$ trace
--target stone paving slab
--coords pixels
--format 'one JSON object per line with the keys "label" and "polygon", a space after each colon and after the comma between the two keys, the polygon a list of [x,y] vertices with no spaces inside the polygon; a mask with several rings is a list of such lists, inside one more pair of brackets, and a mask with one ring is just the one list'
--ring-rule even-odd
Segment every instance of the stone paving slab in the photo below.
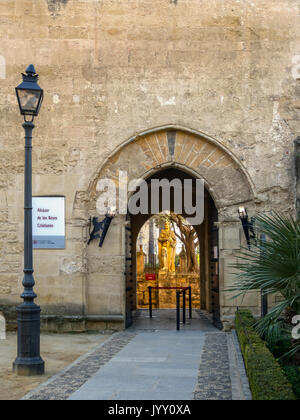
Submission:
{"label": "stone paving slab", "polygon": [[[151,330],[155,329],[160,330],[176,330],[176,310],[160,309],[153,309],[153,317],[151,320],[149,317],[149,311],[145,309],[142,310],[138,310],[134,318],[134,323],[131,329],[142,330]],[[192,319],[189,319],[189,314],[187,309],[186,316],[186,322],[185,326],[181,321],[181,330],[185,330],[189,331],[193,330],[198,331],[215,331],[216,329],[212,323],[211,316],[206,312],[195,309],[192,312]],[[182,310],[180,314],[182,322]]]}
{"label": "stone paving slab", "polygon": [[[235,360],[234,363],[234,367],[236,371],[236,375],[235,379],[232,379],[233,390],[238,387],[238,393],[234,399],[247,400],[252,400],[252,395],[248,379],[242,354],[238,340],[237,334],[234,329],[230,335],[230,339],[233,344],[235,350],[234,355]],[[229,357],[231,353],[230,346],[229,349]]]}
{"label": "stone paving slab", "polygon": [[[197,379],[197,371],[200,361],[200,357],[206,333],[197,331],[158,331],[150,334],[141,332],[134,337],[125,347],[76,392],[68,399],[73,400],[84,400],[88,396],[90,400],[107,400],[108,385],[111,389],[109,400],[136,400],[155,399],[166,400],[170,399],[187,400],[192,399]],[[120,372],[131,372],[127,375],[122,375],[122,381],[118,380]],[[140,359],[142,353],[144,357]]]}

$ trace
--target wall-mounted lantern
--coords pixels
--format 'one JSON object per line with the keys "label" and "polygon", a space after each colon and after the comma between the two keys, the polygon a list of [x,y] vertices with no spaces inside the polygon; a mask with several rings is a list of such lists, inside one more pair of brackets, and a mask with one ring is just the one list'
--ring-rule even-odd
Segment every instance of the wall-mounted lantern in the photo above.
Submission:
{"label": "wall-mounted lantern", "polygon": [[[242,223],[244,232],[249,250],[251,249],[251,239],[252,239],[256,242],[256,234],[254,228],[255,223],[255,219],[253,216],[249,221],[249,217],[247,211],[245,207],[240,207],[238,211],[240,219]],[[268,311],[268,296],[261,289],[261,316],[263,317],[267,315]],[[266,241],[266,239],[265,235],[260,235],[260,239],[261,245]]]}
{"label": "wall-mounted lantern", "polygon": [[90,231],[90,237],[88,242],[88,246],[93,240],[98,239],[100,239],[99,246],[100,247],[102,247],[106,236],[112,221],[116,214],[114,210],[108,212],[103,220],[99,222],[97,217],[90,218],[90,229],[92,224],[93,224],[93,229],[91,233]]}
{"label": "wall-mounted lantern", "polygon": [[247,211],[245,207],[240,207],[238,211],[240,220],[241,220],[245,236],[249,250],[251,247],[251,239],[252,239],[256,240],[256,236],[254,228],[255,220],[253,216],[249,221],[249,217]]}

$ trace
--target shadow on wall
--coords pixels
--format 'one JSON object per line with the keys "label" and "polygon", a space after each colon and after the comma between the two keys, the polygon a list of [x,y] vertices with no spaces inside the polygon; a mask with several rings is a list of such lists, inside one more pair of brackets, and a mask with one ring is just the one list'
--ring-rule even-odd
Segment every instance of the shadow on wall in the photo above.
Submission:
{"label": "shadow on wall", "polygon": [[4,56],[0,56],[0,80],[5,80],[6,78],[6,61]]}
{"label": "shadow on wall", "polygon": [[51,16],[57,16],[62,9],[62,7],[65,7],[69,0],[46,0],[48,5],[48,9],[51,14]]}
{"label": "shadow on wall", "polygon": [[6,338],[6,321],[3,315],[1,313],[0,316],[0,340],[5,340]]}

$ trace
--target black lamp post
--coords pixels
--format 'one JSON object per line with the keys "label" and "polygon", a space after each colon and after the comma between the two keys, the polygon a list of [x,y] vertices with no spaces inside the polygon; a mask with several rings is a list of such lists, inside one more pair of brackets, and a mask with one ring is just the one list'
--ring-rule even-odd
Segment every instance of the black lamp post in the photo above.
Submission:
{"label": "black lamp post", "polygon": [[[263,317],[267,315],[268,313],[268,295],[263,292],[263,290],[261,290],[261,317]],[[265,241],[266,243],[266,235],[262,234],[260,236],[260,242],[262,250],[261,252],[263,252],[264,246]]]}
{"label": "black lamp post", "polygon": [[37,296],[33,290],[35,283],[33,275],[33,258],[32,235],[32,132],[34,128],[33,120],[35,116],[38,116],[43,99],[43,90],[37,85],[38,76],[33,65],[31,65],[26,69],[26,74],[22,74],[23,82],[16,88],[16,92],[21,115],[25,116],[23,127],[25,131],[25,173],[24,179],[25,183],[24,194],[25,199],[24,212],[24,277],[23,282],[24,290],[21,296],[24,301],[17,309],[18,333],[18,355],[13,365],[13,369],[17,374],[25,376],[38,375],[44,374],[44,362],[40,356],[40,307],[33,302]]}

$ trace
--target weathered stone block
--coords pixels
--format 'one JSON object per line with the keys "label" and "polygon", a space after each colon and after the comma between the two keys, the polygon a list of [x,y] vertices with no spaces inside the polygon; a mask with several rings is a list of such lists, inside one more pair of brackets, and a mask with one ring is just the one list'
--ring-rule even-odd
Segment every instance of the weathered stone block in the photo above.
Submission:
{"label": "weathered stone block", "polygon": [[224,250],[238,250],[241,248],[240,227],[237,223],[234,227],[229,226],[225,226],[220,229],[220,248]]}

